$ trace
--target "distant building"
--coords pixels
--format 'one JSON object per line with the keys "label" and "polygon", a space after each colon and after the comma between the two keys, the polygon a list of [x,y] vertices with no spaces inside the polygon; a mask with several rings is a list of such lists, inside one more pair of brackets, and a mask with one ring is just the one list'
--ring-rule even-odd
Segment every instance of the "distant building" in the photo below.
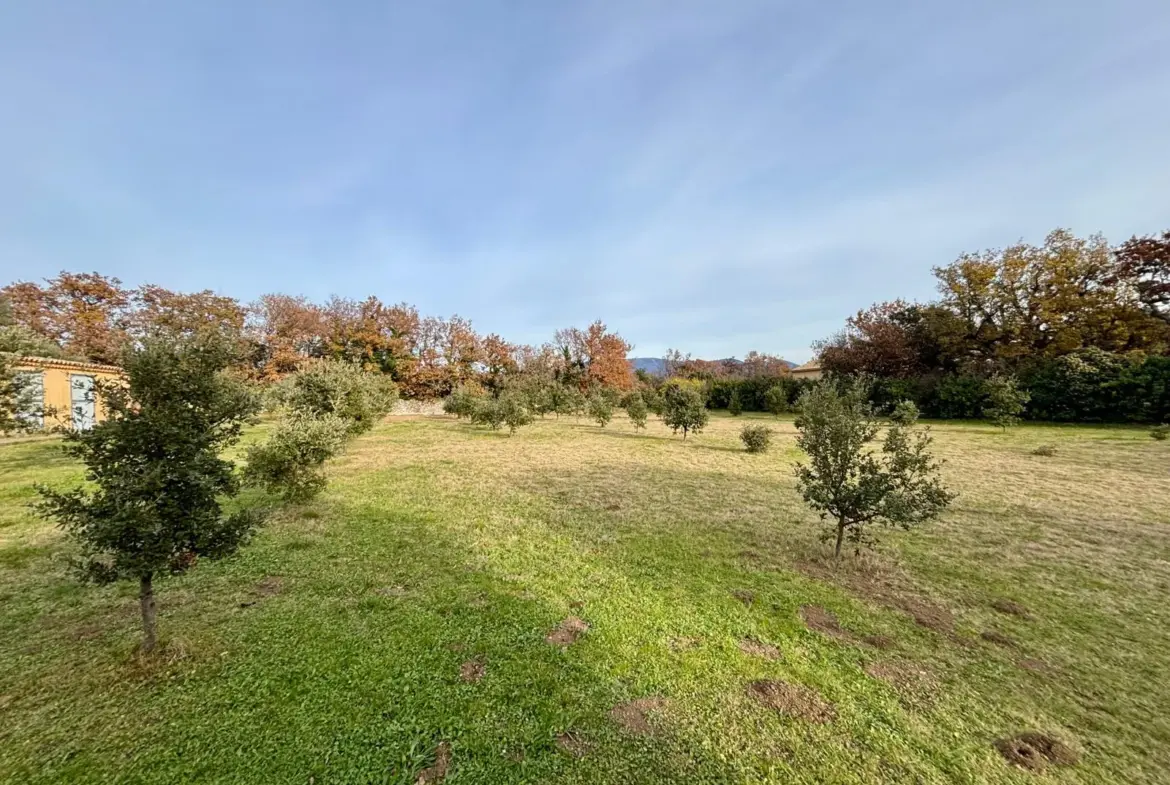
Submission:
{"label": "distant building", "polygon": [[94,382],[121,378],[121,369],[109,365],[41,357],[22,357],[15,365],[15,371],[25,378],[18,417],[33,428],[61,426],[81,430],[90,428],[104,417],[104,412],[94,393]]}
{"label": "distant building", "polygon": [[792,369],[791,374],[794,378],[815,380],[823,378],[823,370],[818,360],[814,359]]}

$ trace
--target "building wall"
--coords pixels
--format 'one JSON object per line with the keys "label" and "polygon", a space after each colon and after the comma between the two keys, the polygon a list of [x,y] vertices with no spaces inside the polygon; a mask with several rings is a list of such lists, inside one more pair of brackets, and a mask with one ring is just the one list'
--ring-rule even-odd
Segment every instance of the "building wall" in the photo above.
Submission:
{"label": "building wall", "polygon": [[[44,427],[64,426],[72,427],[73,420],[72,401],[72,380],[74,376],[85,375],[93,377],[95,381],[111,381],[121,378],[120,369],[110,366],[45,358],[26,358],[21,359],[14,367],[19,372],[41,373],[43,382],[43,401],[37,402],[44,408]],[[105,413],[99,396],[95,405],[95,416],[97,421],[104,419]]]}
{"label": "building wall", "polygon": [[790,372],[793,377],[799,379],[820,380],[823,376],[823,371],[819,368],[800,368],[794,369]]}

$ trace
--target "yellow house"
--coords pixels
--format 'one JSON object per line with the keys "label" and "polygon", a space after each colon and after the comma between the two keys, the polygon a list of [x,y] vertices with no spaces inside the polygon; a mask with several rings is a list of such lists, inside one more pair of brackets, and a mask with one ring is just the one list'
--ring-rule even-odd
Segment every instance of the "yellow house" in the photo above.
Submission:
{"label": "yellow house", "polygon": [[823,378],[823,370],[818,360],[814,359],[792,369],[790,372],[793,377],[800,379],[806,379],[815,380]]}
{"label": "yellow house", "polygon": [[121,378],[121,370],[116,366],[59,359],[35,357],[21,357],[14,369],[26,379],[19,417],[35,428],[61,426],[77,429],[88,429],[104,417],[101,404],[94,394],[94,381],[106,381]]}

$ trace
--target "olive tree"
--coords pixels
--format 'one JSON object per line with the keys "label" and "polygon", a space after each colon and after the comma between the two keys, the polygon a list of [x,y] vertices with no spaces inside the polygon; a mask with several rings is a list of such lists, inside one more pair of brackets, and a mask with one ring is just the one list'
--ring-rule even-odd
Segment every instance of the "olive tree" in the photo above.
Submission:
{"label": "olive tree", "polygon": [[246,484],[259,487],[269,492],[279,494],[287,501],[297,503],[310,501],[323,491],[326,485],[324,463],[342,450],[347,439],[349,426],[346,420],[334,414],[313,416],[289,411],[278,423],[267,441],[248,447],[243,478]]}
{"label": "olive tree", "polygon": [[839,558],[844,538],[859,544],[870,544],[866,528],[872,522],[906,529],[936,517],[955,497],[942,486],[938,465],[929,450],[932,441],[928,430],[916,431],[913,423],[891,423],[877,449],[872,444],[882,428],[867,401],[865,383],[857,381],[841,389],[831,384],[820,384],[802,394],[799,403],[797,446],[807,454],[808,461],[797,464],[795,471],[799,490],[805,502],[824,519],[831,518],[835,526],[826,536],[835,538],[835,556]]}
{"label": "olive tree", "polygon": [[317,360],[293,376],[290,387],[283,400],[291,410],[312,416],[334,414],[346,420],[350,436],[369,431],[391,408],[398,394],[392,382],[385,376],[363,370],[355,364],[336,360]]}
{"label": "olive tree", "polygon": [[238,441],[243,427],[260,409],[256,397],[239,381],[224,372],[234,358],[233,346],[215,334],[185,339],[151,339],[125,352],[123,381],[95,385],[107,417],[89,430],[70,432],[65,438],[65,451],[85,464],[87,486],[63,491],[40,486],[39,513],[55,521],[82,550],[77,565],[83,577],[97,582],[138,581],[144,652],[154,650],[157,641],[154,579],[164,574],[184,572],[202,559],[215,559],[232,554],[247,541],[260,519],[256,513],[244,510],[225,514],[221,504],[239,491],[233,463],[221,457],[223,450]]}
{"label": "olive tree", "polygon": [[698,390],[688,387],[671,385],[667,387],[663,397],[663,406],[662,421],[676,433],[682,430],[684,441],[690,432],[698,433],[707,425],[709,417],[702,394]]}

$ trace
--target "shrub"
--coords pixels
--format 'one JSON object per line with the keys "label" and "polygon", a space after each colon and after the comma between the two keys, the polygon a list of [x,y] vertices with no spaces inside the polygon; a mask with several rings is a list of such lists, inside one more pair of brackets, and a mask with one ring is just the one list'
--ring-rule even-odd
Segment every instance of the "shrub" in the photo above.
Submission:
{"label": "shrub", "polygon": [[1154,440],[1163,441],[1170,439],[1170,424],[1162,424],[1151,428],[1150,435]]}
{"label": "shrub", "polygon": [[765,403],[767,411],[777,416],[789,410],[788,394],[784,386],[777,384],[768,388],[765,394]]}
{"label": "shrub", "polygon": [[327,486],[323,469],[324,463],[342,450],[349,431],[349,424],[341,417],[331,414],[315,417],[290,411],[276,426],[270,437],[265,442],[249,447],[246,453],[247,464],[242,476],[245,483],[282,496],[287,502],[302,503],[314,498]]}
{"label": "shrub", "polygon": [[915,424],[919,417],[919,410],[916,404],[910,400],[903,400],[896,404],[889,418],[891,422],[897,425],[910,426]]}
{"label": "shrub", "polygon": [[147,339],[126,353],[123,360],[124,379],[112,384],[97,383],[96,390],[107,416],[91,429],[71,432],[65,436],[65,451],[86,465],[87,486],[63,492],[40,487],[39,514],[54,519],[81,548],[79,567],[84,578],[98,582],[138,581],[143,634],[142,651],[149,652],[157,645],[154,577],[189,570],[199,559],[214,559],[232,554],[248,540],[260,517],[247,509],[224,515],[221,502],[236,495],[240,485],[232,463],[221,455],[238,440],[243,427],[259,410],[259,401],[242,383],[223,372],[237,359],[234,344],[210,332],[191,339]]}
{"label": "shrub", "polygon": [[727,409],[730,415],[735,416],[740,416],[743,411],[743,405],[738,386],[732,392],[729,401]]}
{"label": "shrub", "polygon": [[499,429],[505,421],[506,412],[498,399],[487,396],[476,398],[470,417],[472,423],[486,425],[495,430]]}
{"label": "shrub", "polygon": [[595,420],[603,429],[613,417],[613,405],[610,397],[600,392],[596,392],[588,399],[588,413],[591,419]]}
{"label": "shrub", "polygon": [[628,417],[636,429],[645,429],[648,416],[648,408],[641,394],[636,392],[628,397],[625,408]]}
{"label": "shrub", "polygon": [[1013,377],[996,374],[986,381],[987,403],[983,411],[983,415],[1004,430],[1017,424],[1030,398],[1029,393],[1020,389],[1018,381]]}
{"label": "shrub", "polygon": [[771,444],[772,430],[765,426],[757,424],[746,424],[741,430],[740,437],[748,453],[762,453],[767,451]]}
{"label": "shrub", "polygon": [[708,414],[701,393],[689,386],[673,385],[667,387],[664,396],[663,421],[674,433],[682,430],[684,441],[690,432],[700,433],[708,422]]}
{"label": "shrub", "polygon": [[364,371],[354,364],[330,360],[317,360],[293,376],[292,385],[285,400],[289,408],[301,414],[318,417],[332,413],[346,420],[349,433],[354,435],[367,431],[390,410],[397,395],[396,389],[385,375]]}
{"label": "shrub", "polygon": [[532,423],[534,418],[527,408],[523,397],[519,394],[506,392],[499,398],[498,405],[502,413],[502,421],[509,426],[509,435],[514,434],[518,428]]}
{"label": "shrub", "polygon": [[937,464],[928,450],[932,441],[928,431],[915,431],[911,426],[895,424],[888,428],[879,451],[869,448],[880,428],[867,401],[866,384],[856,381],[840,390],[828,383],[811,389],[801,396],[797,444],[807,455],[810,462],[798,464],[795,470],[799,490],[805,502],[823,518],[834,518],[835,556],[839,557],[844,536],[857,544],[870,543],[865,527],[873,521],[906,529],[937,516],[955,497],[942,486]]}
{"label": "shrub", "polygon": [[458,387],[448,396],[443,401],[443,412],[454,415],[458,418],[470,417],[474,409],[477,397],[464,387]]}
{"label": "shrub", "polygon": [[1044,457],[1054,457],[1057,453],[1057,449],[1055,445],[1049,444],[1043,444],[1035,448],[1032,452],[1032,455]]}

